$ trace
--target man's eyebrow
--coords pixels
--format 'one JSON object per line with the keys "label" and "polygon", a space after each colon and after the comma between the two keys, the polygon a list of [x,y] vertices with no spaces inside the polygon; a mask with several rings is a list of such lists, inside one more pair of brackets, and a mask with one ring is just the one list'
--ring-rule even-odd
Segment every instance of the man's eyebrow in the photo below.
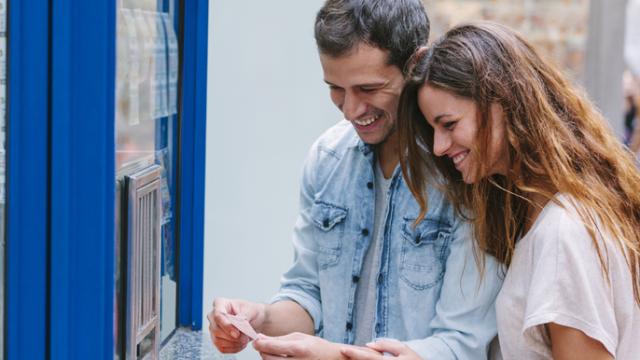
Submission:
{"label": "man's eyebrow", "polygon": [[378,82],[361,84],[357,85],[360,87],[371,88],[385,87],[391,82],[389,81],[382,81]]}

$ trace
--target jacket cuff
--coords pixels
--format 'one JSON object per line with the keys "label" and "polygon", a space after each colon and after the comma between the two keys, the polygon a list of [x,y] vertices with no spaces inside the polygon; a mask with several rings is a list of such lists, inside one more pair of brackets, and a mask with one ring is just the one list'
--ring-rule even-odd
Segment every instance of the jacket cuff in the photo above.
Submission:
{"label": "jacket cuff", "polygon": [[454,360],[459,359],[456,355],[444,340],[436,336],[432,336],[425,339],[406,341],[405,344],[415,352],[423,359],[428,360],[432,359],[443,360],[451,359]]}
{"label": "jacket cuff", "polygon": [[302,291],[291,289],[281,289],[279,293],[274,296],[270,301],[271,304],[281,301],[291,300],[300,305],[309,314],[313,321],[314,325],[314,330],[316,334],[319,334],[322,329],[322,312],[320,302],[306,293]]}

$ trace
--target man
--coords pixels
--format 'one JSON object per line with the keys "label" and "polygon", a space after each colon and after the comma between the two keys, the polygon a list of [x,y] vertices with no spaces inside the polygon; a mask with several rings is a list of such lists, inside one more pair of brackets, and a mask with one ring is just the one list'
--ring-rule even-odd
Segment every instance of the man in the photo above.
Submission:
{"label": "man", "polygon": [[376,338],[392,338],[404,341],[416,356],[435,359],[485,359],[490,340],[496,335],[494,300],[501,284],[495,262],[488,258],[482,282],[474,260],[469,230],[437,190],[428,187],[429,209],[425,219],[414,226],[420,208],[403,181],[400,168],[395,127],[398,102],[407,75],[405,66],[415,51],[427,43],[429,22],[420,0],[328,0],[316,16],[315,33],[325,80],[329,86],[332,101],[343,112],[345,119],[322,135],[312,147],[305,164],[301,185],[300,210],[293,236],[295,262],[283,277],[280,291],[269,305],[240,300],[216,299],[209,317],[212,340],[220,351],[230,354],[242,350],[250,340],[231,325],[224,313],[244,315],[258,332],[274,337],[261,338],[253,344],[266,360],[284,355],[297,359],[343,359],[341,351],[348,344],[362,345]]}

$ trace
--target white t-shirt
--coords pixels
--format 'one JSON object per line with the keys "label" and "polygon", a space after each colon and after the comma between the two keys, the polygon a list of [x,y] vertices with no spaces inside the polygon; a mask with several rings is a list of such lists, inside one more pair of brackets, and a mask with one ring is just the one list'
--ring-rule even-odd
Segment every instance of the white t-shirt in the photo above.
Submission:
{"label": "white t-shirt", "polygon": [[603,255],[608,263],[610,286],[606,280],[593,242],[580,218],[565,196],[556,197],[567,209],[551,202],[545,206],[530,230],[516,245],[515,254],[496,302],[497,322],[503,359],[552,359],[550,338],[544,324],[551,322],[580,330],[590,337],[602,343],[606,349],[618,359],[640,359],[640,309],[634,300],[630,272],[622,252],[612,239],[599,239],[599,244],[606,244],[607,251]]}

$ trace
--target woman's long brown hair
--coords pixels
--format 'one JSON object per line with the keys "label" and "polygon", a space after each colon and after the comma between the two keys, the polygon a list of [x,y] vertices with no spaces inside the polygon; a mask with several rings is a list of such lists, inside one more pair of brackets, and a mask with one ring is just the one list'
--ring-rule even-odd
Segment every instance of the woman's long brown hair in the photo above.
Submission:
{"label": "woman's long brown hair", "polygon": [[[508,266],[512,259],[517,239],[522,236],[529,211],[534,204],[532,196],[542,196],[552,202],[556,192],[569,195],[589,232],[598,254],[604,273],[608,274],[606,251],[597,237],[603,232],[613,237],[624,254],[632,277],[635,302],[640,304],[640,175],[633,156],[616,137],[606,121],[581,90],[572,85],[555,67],[540,57],[531,45],[513,30],[495,23],[482,22],[457,26],[432,45],[427,54],[418,60],[400,100],[398,126],[402,170],[409,187],[421,206],[423,217],[427,207],[426,198],[422,191],[427,181],[438,181],[460,214],[472,221],[477,249],[494,256]],[[426,121],[417,104],[418,90],[426,84],[447,91],[457,96],[473,100],[477,105],[479,122],[475,148],[478,159],[487,159],[491,125],[490,106],[495,103],[501,105],[505,115],[509,168],[508,174],[485,177],[471,185],[466,185],[450,160],[432,156],[434,130]],[[485,175],[487,164],[480,164],[475,171]]]}

